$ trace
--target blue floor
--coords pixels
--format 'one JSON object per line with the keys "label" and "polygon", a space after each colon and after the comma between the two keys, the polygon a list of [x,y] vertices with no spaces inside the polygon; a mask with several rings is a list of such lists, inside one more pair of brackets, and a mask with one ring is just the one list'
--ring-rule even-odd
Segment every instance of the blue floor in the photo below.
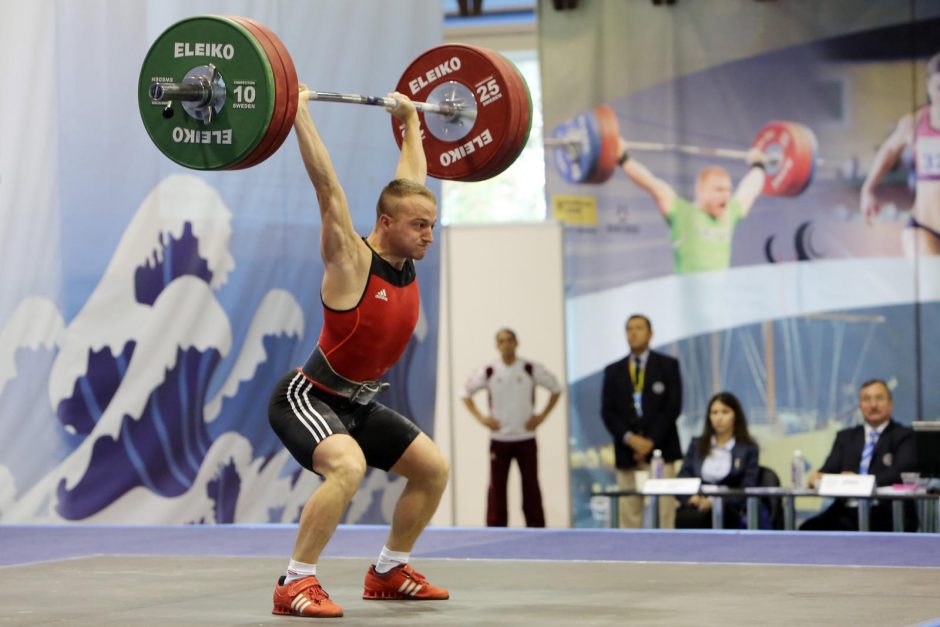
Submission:
{"label": "blue floor", "polygon": [[[940,567],[937,535],[888,533],[843,533],[570,529],[522,529],[430,528],[422,535],[413,553],[417,557],[501,560],[557,560],[755,564],[788,564],[861,566]],[[280,557],[290,554],[296,531],[294,525],[146,526],[20,526],[0,525],[0,566],[44,562],[98,555]],[[385,542],[387,526],[340,526],[324,552],[323,557],[374,557]]]}

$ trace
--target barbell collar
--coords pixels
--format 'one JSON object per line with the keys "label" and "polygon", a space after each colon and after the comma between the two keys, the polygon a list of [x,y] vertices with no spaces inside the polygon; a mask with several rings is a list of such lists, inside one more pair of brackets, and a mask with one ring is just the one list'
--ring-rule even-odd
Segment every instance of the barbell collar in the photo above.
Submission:
{"label": "barbell collar", "polygon": [[[166,102],[171,109],[173,102],[180,101],[186,113],[206,124],[211,123],[214,115],[220,111],[226,99],[227,94],[224,80],[213,64],[192,68],[184,77],[180,83],[168,82],[153,82],[148,89],[148,94],[154,102]],[[164,117],[170,117],[164,113]]]}

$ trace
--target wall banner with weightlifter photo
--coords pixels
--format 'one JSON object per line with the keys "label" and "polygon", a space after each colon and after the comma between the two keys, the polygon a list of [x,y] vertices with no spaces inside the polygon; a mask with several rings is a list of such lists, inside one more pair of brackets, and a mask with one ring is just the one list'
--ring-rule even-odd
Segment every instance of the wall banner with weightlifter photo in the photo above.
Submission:
{"label": "wall banner with weightlifter photo", "polygon": [[800,448],[816,468],[824,461],[836,430],[858,422],[858,385],[873,377],[887,380],[892,390],[897,421],[940,420],[940,390],[934,385],[940,362],[940,256],[940,6],[925,0],[755,2],[751,0],[678,1],[670,5],[645,2],[581,3],[576,10],[559,11],[542,1],[540,23],[546,150],[547,203],[555,218],[566,222],[566,265],[573,520],[579,527],[596,523],[587,498],[591,488],[613,483],[612,436],[600,418],[603,368],[628,353],[623,325],[631,313],[644,313],[653,323],[653,348],[679,358],[683,377],[683,410],[678,422],[683,447],[701,432],[709,399],[723,389],[738,396],[761,449],[761,464],[773,468],[787,485],[791,452]]}

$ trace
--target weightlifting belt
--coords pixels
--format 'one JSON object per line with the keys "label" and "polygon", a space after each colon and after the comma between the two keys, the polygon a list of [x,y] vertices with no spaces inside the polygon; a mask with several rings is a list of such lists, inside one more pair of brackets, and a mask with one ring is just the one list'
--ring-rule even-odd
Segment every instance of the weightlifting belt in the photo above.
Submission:
{"label": "weightlifting belt", "polygon": [[317,345],[302,368],[302,372],[309,380],[318,384],[329,391],[347,399],[351,402],[363,405],[368,405],[376,394],[390,387],[390,383],[377,381],[369,381],[359,382],[348,379],[337,373],[333,369],[319,346]]}

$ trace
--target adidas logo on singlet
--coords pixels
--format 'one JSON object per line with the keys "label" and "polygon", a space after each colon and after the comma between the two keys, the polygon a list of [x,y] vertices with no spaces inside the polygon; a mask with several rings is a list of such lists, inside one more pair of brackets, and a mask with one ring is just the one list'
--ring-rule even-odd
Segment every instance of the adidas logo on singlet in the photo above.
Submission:
{"label": "adidas logo on singlet", "polygon": [[388,300],[387,294],[385,289],[383,288],[375,294],[374,298],[380,299],[387,302]]}

